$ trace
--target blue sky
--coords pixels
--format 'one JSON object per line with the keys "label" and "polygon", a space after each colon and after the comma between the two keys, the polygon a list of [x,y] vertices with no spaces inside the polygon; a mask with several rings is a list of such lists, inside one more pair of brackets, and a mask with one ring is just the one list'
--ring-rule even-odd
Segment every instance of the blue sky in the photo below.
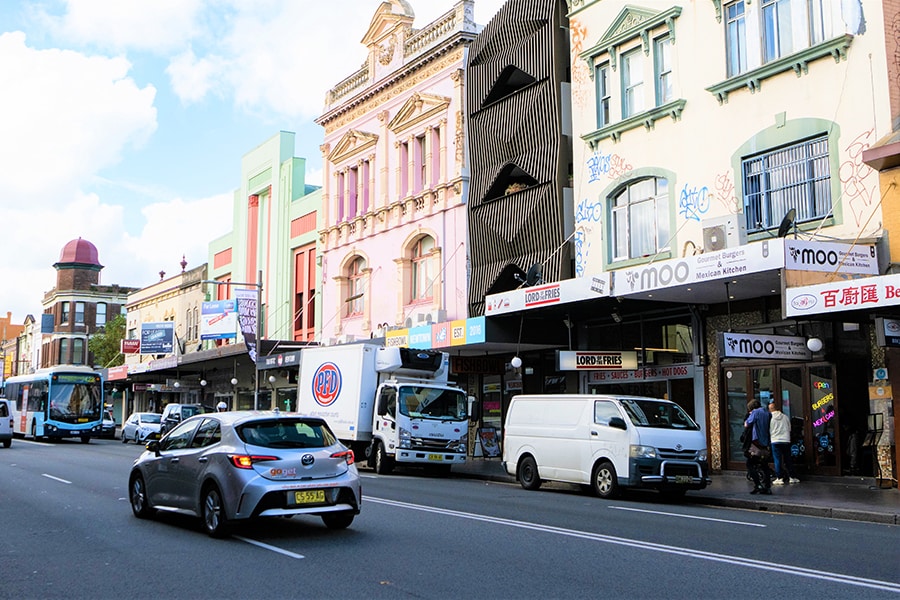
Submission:
{"label": "blue sky", "polygon": [[[297,133],[295,155],[307,159],[307,183],[321,184],[321,128],[313,122],[321,112],[326,90],[358,69],[367,55],[360,42],[381,0],[51,0],[37,1],[3,0],[0,4],[0,220],[4,250],[0,262],[0,315],[12,311],[13,323],[22,323],[27,314],[40,314],[43,295],[55,286],[54,264],[66,242],[81,236],[97,245],[102,265],[101,283],[143,287],[159,279],[159,270],[175,275],[184,254],[190,269],[207,261],[207,243],[231,230],[232,193],[240,185],[240,157],[282,129]],[[414,28],[423,27],[453,7],[455,0],[408,0],[416,14]],[[475,21],[484,25],[503,4],[503,0],[475,0]]]}

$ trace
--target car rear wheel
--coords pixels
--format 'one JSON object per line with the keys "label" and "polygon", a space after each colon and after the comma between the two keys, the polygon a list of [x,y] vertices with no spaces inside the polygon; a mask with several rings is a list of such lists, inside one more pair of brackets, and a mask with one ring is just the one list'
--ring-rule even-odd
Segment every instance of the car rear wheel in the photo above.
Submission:
{"label": "car rear wheel", "polygon": [[378,443],[375,452],[374,469],[377,474],[388,474],[393,470],[394,464],[394,459],[388,456],[382,443]]}
{"label": "car rear wheel", "polygon": [[328,529],[344,529],[350,526],[354,519],[354,513],[348,511],[343,512],[338,512],[324,513],[321,517],[325,525]]}
{"label": "car rear wheel", "polygon": [[526,456],[520,461],[517,475],[520,483],[523,488],[527,490],[536,490],[540,488],[541,482],[536,462],[532,456]]}
{"label": "car rear wheel", "polygon": [[225,514],[225,509],[221,494],[216,485],[211,485],[205,489],[202,500],[201,509],[203,524],[206,531],[211,537],[218,538],[224,537],[227,533],[227,520]]}
{"label": "car rear wheel", "polygon": [[11,446],[12,440],[11,438],[9,439],[5,439],[3,442],[4,449],[5,448],[10,448]]}
{"label": "car rear wheel", "polygon": [[144,519],[152,517],[155,511],[150,505],[145,483],[141,474],[133,474],[129,483],[129,497],[133,513],[136,517]]}
{"label": "car rear wheel", "polygon": [[618,492],[618,485],[616,472],[614,466],[608,461],[599,462],[595,468],[592,477],[592,489],[597,496],[607,499],[615,497]]}

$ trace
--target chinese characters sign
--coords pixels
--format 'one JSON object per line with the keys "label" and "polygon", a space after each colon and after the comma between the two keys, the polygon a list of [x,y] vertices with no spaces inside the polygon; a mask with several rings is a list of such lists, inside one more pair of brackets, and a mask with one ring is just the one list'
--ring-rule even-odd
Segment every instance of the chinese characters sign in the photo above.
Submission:
{"label": "chinese characters sign", "polygon": [[787,289],[785,297],[785,317],[793,317],[835,311],[860,310],[878,307],[900,305],[900,274],[889,275],[849,280]]}

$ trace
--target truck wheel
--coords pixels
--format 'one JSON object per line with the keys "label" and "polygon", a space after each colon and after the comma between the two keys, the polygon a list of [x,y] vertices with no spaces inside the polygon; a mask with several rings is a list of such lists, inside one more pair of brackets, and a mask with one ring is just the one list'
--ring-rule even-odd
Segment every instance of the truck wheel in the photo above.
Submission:
{"label": "truck wheel", "polygon": [[522,487],[527,490],[536,490],[540,488],[542,482],[539,476],[538,468],[536,462],[532,456],[525,456],[520,462],[518,467],[517,476]]}
{"label": "truck wheel", "polygon": [[594,469],[591,481],[593,492],[598,496],[605,499],[614,498],[618,493],[618,486],[617,477],[614,466],[608,461],[601,461]]}
{"label": "truck wheel", "polygon": [[393,470],[394,464],[394,459],[388,456],[382,443],[378,443],[375,450],[374,471],[379,474],[388,474]]}

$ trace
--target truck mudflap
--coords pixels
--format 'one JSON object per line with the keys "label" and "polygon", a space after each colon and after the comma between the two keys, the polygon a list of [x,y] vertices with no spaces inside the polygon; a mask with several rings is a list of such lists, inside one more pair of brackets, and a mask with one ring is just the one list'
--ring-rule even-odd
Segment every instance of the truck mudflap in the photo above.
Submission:
{"label": "truck mudflap", "polygon": [[635,484],[645,487],[686,487],[692,489],[703,489],[712,482],[703,464],[695,461],[673,460],[660,460],[657,468],[653,468],[651,473],[646,473],[648,465],[642,461],[638,468],[632,471],[635,475],[633,479]]}
{"label": "truck mudflap", "polygon": [[430,464],[445,464],[449,465],[458,464],[464,464],[466,461],[466,454],[442,452],[432,452],[397,448],[395,451],[395,459],[398,464],[407,463]]}

